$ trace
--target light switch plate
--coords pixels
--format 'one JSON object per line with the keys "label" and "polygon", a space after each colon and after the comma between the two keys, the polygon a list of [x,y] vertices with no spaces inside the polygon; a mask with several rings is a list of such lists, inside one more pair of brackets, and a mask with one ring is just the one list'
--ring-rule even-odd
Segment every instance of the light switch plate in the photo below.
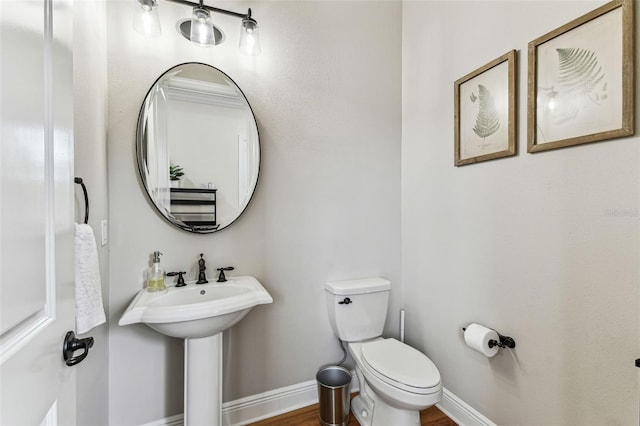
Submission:
{"label": "light switch plate", "polygon": [[101,223],[101,246],[105,246],[108,242],[108,221],[106,220],[102,220]]}

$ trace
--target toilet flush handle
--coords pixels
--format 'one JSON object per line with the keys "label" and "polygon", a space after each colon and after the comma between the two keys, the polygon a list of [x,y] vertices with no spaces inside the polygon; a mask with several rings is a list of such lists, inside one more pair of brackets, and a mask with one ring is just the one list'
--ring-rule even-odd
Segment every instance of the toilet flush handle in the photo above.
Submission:
{"label": "toilet flush handle", "polygon": [[338,304],[351,304],[352,302],[350,298],[347,297],[342,300],[343,301],[338,302]]}

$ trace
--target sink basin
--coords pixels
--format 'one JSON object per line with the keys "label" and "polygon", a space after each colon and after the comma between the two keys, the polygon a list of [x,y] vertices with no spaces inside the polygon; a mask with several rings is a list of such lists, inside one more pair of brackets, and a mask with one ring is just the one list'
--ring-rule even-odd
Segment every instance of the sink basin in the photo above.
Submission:
{"label": "sink basin", "polygon": [[137,294],[119,321],[119,325],[143,323],[162,334],[173,337],[191,339],[209,337],[228,329],[239,321],[256,305],[273,303],[273,299],[257,279],[251,276],[227,277],[228,281],[223,283],[212,282],[205,284],[188,283],[185,287],[170,287],[165,291],[156,293],[142,290]]}

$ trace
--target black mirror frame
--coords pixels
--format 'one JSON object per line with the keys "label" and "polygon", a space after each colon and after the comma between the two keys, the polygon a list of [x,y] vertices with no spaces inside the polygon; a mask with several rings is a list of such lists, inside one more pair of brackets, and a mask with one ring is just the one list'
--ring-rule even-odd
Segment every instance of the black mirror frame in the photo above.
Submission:
{"label": "black mirror frame", "polygon": [[[136,127],[135,147],[139,178],[146,194],[147,199],[153,206],[157,214],[174,226],[184,231],[197,234],[211,234],[226,229],[240,218],[247,209],[253,199],[260,180],[260,172],[262,160],[262,150],[259,129],[255,114],[245,94],[235,81],[227,74],[221,70],[209,64],[198,62],[185,62],[174,66],[168,69],[164,72],[156,79],[147,92],[142,102],[138,116]],[[218,227],[214,229],[199,229],[188,225],[180,221],[169,215],[165,215],[153,199],[150,193],[144,174],[145,157],[146,147],[142,147],[144,138],[142,133],[144,132],[142,124],[145,105],[151,92],[161,79],[167,74],[179,67],[185,65],[201,65],[212,69],[220,73],[232,82],[242,95],[251,113],[255,126],[257,137],[259,159],[257,167],[256,181],[248,201],[240,213],[230,222],[224,226]]]}

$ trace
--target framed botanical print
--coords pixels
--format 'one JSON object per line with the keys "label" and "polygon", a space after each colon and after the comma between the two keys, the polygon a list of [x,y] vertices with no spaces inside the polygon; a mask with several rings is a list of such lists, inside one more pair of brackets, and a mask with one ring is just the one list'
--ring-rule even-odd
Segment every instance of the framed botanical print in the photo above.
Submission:
{"label": "framed botanical print", "polygon": [[454,146],[455,166],[459,166],[516,155],[516,51],[512,50],[454,82],[454,122]]}
{"label": "framed botanical print", "polygon": [[615,0],[529,43],[528,50],[528,152],[536,152],[633,135],[634,131],[634,43],[633,0]]}

